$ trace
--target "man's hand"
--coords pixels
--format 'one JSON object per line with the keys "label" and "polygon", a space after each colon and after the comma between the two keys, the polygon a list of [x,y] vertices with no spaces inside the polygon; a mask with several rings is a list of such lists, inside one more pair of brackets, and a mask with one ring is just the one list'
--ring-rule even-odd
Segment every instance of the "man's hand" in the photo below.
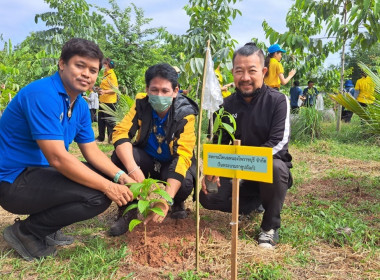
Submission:
{"label": "man's hand", "polygon": [[216,182],[218,187],[222,186],[220,184],[220,180],[219,176],[205,175],[202,180],[202,190],[206,195],[208,194],[206,185],[205,180],[207,180],[211,182],[212,180],[212,182]]}
{"label": "man's hand", "polygon": [[136,168],[132,173],[131,172],[129,176],[134,180],[137,182],[142,182],[145,178],[145,177],[141,169],[137,166],[136,167]]}
{"label": "man's hand", "polygon": [[123,184],[134,183],[136,182],[133,178],[129,176],[125,173],[123,173],[120,177],[118,183]]}
{"label": "man's hand", "polygon": [[152,221],[158,223],[162,223],[168,213],[169,207],[166,201],[162,200],[163,201],[156,202],[153,207],[157,207],[163,210],[164,216],[161,216],[153,212],[151,212],[145,220],[144,223],[144,225],[146,225],[150,222]]}
{"label": "man's hand", "polygon": [[132,193],[127,186],[118,184],[111,182],[110,183],[106,189],[105,194],[108,198],[115,202],[118,206],[122,206],[127,204],[128,202],[133,200],[133,195]]}

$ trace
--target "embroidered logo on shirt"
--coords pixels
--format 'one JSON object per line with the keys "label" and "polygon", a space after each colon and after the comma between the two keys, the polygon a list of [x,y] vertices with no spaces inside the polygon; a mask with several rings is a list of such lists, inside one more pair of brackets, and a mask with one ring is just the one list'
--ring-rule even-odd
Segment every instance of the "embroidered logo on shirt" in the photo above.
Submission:
{"label": "embroidered logo on shirt", "polygon": [[63,111],[60,116],[60,122],[62,122],[63,118]]}

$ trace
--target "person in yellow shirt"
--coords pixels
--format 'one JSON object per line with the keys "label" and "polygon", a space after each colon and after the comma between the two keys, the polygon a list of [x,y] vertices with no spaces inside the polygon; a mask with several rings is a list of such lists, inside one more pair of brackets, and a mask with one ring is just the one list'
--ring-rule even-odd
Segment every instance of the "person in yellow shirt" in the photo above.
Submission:
{"label": "person in yellow shirt", "polygon": [[[116,111],[117,93],[113,90],[118,87],[118,83],[116,75],[114,71],[115,64],[114,61],[109,58],[105,58],[103,62],[103,66],[105,69],[99,88],[97,91],[99,95],[99,102],[106,105]],[[105,139],[105,132],[107,128],[108,142],[111,143],[112,141],[112,137],[113,129],[115,125],[112,121],[107,119],[109,115],[103,112],[99,111],[98,116],[98,125],[99,135],[96,140],[99,142],[103,142]]]}
{"label": "person in yellow shirt", "polygon": [[293,69],[291,70],[287,78],[284,77],[284,69],[280,61],[281,61],[282,57],[282,53],[286,53],[286,51],[282,49],[278,44],[273,44],[268,49],[268,55],[265,60],[265,66],[268,70],[264,78],[264,83],[270,87],[274,88],[279,90],[281,85],[286,85],[295,74],[297,70]]}
{"label": "person in yellow shirt", "polygon": [[220,65],[217,65],[219,66],[215,69],[215,73],[219,82],[220,85],[223,98],[225,98],[232,94],[231,93],[228,89],[231,87],[234,87],[234,83],[233,82],[225,85],[223,85],[223,78],[222,74],[220,70]]}
{"label": "person in yellow shirt", "polygon": [[371,78],[369,77],[362,71],[361,74],[361,78],[356,82],[355,86],[355,90],[359,92],[358,95],[357,100],[360,104],[361,105],[365,107],[366,106],[373,103],[375,99],[374,94],[375,85]]}

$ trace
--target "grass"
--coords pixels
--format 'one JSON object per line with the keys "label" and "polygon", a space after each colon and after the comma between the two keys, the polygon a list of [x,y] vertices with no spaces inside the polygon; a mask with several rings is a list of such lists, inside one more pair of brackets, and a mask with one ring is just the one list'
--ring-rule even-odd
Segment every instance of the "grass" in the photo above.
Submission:
{"label": "grass", "polygon": [[[380,142],[378,138],[368,135],[362,128],[359,121],[354,118],[351,124],[342,124],[342,133],[336,134],[334,123],[322,123],[322,137],[311,142],[293,141],[289,149],[294,158],[292,172],[295,183],[288,193],[282,213],[281,242],[274,252],[261,251],[257,247],[256,238],[262,217],[261,213],[249,216],[239,226],[239,232],[238,279],[380,279],[380,273],[380,215],[380,163]],[[128,263],[131,252],[125,242],[118,243],[103,235],[108,227],[106,219],[96,218],[70,226],[69,231],[78,238],[74,244],[66,248],[60,248],[57,257],[33,262],[26,262],[16,256],[9,248],[0,250],[0,279],[139,279],[136,273],[137,265]],[[211,279],[228,279],[229,264],[228,260],[230,231],[229,227],[223,222],[215,226],[222,214],[218,212],[210,211],[201,217],[201,222],[212,224],[212,228],[227,238],[228,242],[222,242],[212,236],[206,237],[206,243],[210,246],[201,251],[202,271],[196,272],[188,267],[178,268],[173,265],[173,269],[158,268],[152,278],[152,268],[147,267],[141,268],[152,279],[182,279],[186,280]],[[99,148],[109,155],[113,149],[112,145],[102,144]],[[173,244],[161,243],[162,250],[167,251],[172,249]],[[79,156],[78,148],[74,144],[71,149],[72,153]]]}

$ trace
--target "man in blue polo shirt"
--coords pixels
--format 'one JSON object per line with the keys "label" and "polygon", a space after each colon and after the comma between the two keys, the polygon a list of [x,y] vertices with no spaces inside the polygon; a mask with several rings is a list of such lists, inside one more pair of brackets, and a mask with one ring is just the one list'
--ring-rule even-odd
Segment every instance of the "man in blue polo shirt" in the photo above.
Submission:
{"label": "man in blue polo shirt", "polygon": [[299,86],[299,81],[294,81],[293,86],[290,90],[290,99],[291,111],[293,114],[297,114],[299,110],[299,108],[298,103],[299,99],[303,99],[303,92],[301,88]]}
{"label": "man in blue polo shirt", "polygon": [[[96,44],[88,40],[73,38],[63,46],[57,72],[52,76],[34,82],[21,89],[5,110],[0,122],[0,205],[6,210],[15,214],[30,215],[24,220],[16,219],[15,223],[4,230],[3,235],[8,244],[27,260],[54,255],[56,251],[55,245],[66,245],[72,243],[73,239],[60,233],[60,229],[73,223],[94,217],[107,209],[113,200],[120,206],[132,200],[133,195],[124,184],[134,181],[111,162],[109,158],[98,149],[91,126],[91,119],[86,101],[82,98],[81,93],[92,88],[96,80],[104,56]],[[83,163],[67,151],[73,140],[77,143],[87,163]]]}

